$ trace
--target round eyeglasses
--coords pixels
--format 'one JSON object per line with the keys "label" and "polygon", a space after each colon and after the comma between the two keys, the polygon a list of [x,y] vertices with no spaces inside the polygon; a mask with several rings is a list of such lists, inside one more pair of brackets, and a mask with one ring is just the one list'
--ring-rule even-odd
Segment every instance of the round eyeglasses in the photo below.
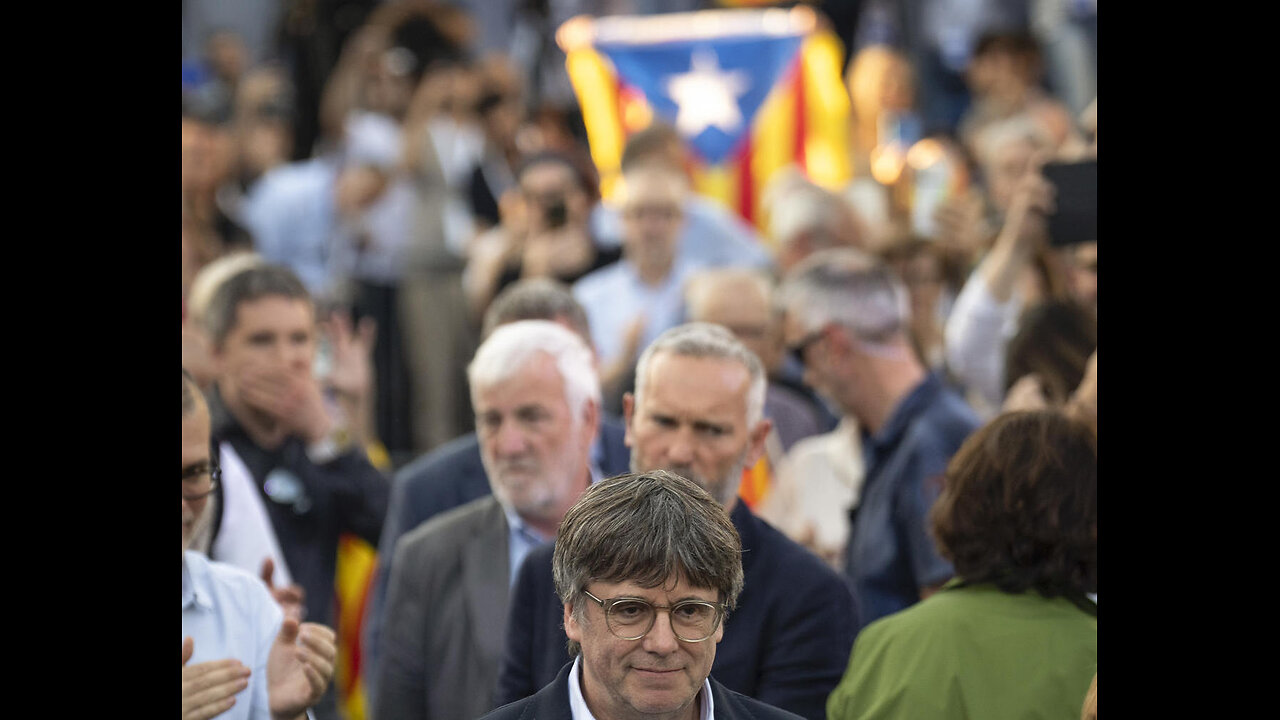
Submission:
{"label": "round eyeglasses", "polygon": [[648,634],[654,625],[658,610],[664,610],[668,612],[673,632],[678,639],[685,642],[702,642],[713,636],[724,616],[724,604],[704,601],[686,600],[667,606],[655,605],[643,599],[624,597],[602,600],[583,589],[585,595],[600,605],[604,611],[608,628],[617,637],[624,640],[638,640]]}
{"label": "round eyeglasses", "polygon": [[182,500],[193,504],[205,499],[217,489],[221,475],[220,469],[216,463],[202,463],[184,469],[182,473]]}

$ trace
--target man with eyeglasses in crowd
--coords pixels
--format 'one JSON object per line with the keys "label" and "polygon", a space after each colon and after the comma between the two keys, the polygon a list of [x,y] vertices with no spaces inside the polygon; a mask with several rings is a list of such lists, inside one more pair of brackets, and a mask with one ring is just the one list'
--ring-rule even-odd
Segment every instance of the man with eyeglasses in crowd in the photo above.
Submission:
{"label": "man with eyeglasses in crowd", "polygon": [[307,717],[306,710],[318,702],[332,679],[336,654],[335,635],[331,628],[287,617],[259,578],[189,549],[193,539],[210,520],[209,501],[219,478],[217,460],[211,451],[209,410],[193,378],[183,369],[182,404],[182,720],[204,720],[215,716],[229,719],[290,720]]}
{"label": "man with eyeglasses in crowd", "polygon": [[[713,675],[727,688],[810,719],[825,719],[825,701],[845,670],[857,627],[855,601],[844,579],[814,555],[756,516],[738,495],[743,473],[760,458],[771,423],[763,417],[766,377],[761,361],[725,328],[707,323],[687,323],[666,331],[646,349],[639,360],[635,394],[624,397],[627,444],[631,447],[632,472],[671,471],[700,485],[724,508],[742,541],[745,587],[724,630],[724,639],[714,659]],[[507,627],[507,648],[498,686],[498,704],[526,697],[545,685],[566,660],[562,610],[552,587],[552,548],[534,550],[521,568],[513,592]]]}
{"label": "man with eyeglasses in crowd", "polygon": [[593,343],[601,361],[601,378],[607,408],[617,413],[623,392],[631,389],[633,368],[640,352],[662,332],[685,320],[684,285],[695,270],[703,267],[702,261],[685,256],[678,251],[684,219],[683,202],[689,191],[687,178],[679,170],[661,162],[648,161],[631,164],[623,169],[620,206],[622,259],[582,277],[573,286],[574,295],[587,312]]}
{"label": "man with eyeglasses in crowd", "polygon": [[981,422],[970,406],[918,357],[908,336],[909,306],[906,288],[888,265],[854,248],[826,249],[811,255],[788,272],[783,287],[788,345],[804,362],[806,381],[861,427],[865,475],[856,507],[852,508],[845,565],[860,611],[862,627],[876,619],[903,610],[936,591],[955,574],[952,565],[940,556],[928,531],[928,513],[942,489],[942,475],[950,458]]}
{"label": "man with eyeglasses in crowd", "polygon": [[563,605],[562,618],[573,658],[540,692],[488,714],[486,720],[545,717],[579,720],[623,720],[640,716],[673,720],[736,720],[740,718],[794,720],[796,716],[727,689],[711,675],[718,645],[725,636],[724,618],[735,609],[743,585],[743,547],[735,527],[718,501],[697,485],[676,474],[660,471],[619,475],[592,486],[566,515],[558,533],[553,562],[554,585]]}

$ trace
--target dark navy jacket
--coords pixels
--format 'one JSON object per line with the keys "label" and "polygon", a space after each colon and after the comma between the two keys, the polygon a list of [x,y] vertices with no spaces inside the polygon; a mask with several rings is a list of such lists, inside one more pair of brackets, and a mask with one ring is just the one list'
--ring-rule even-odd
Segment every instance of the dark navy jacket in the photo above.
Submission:
{"label": "dark navy jacket", "polygon": [[[537,693],[486,714],[482,720],[572,720],[568,688],[568,677],[572,666],[571,662],[562,667],[553,679]],[[729,690],[715,679],[714,671],[710,681],[714,707],[714,720],[797,720],[797,716]]]}
{"label": "dark navy jacket", "polygon": [[[727,617],[710,676],[731,690],[813,720],[825,720],[825,702],[847,667],[858,623],[853,597],[845,580],[825,563],[758,517],[739,499],[730,515],[743,543],[744,589],[733,612]],[[531,695],[549,682],[569,659],[563,627],[563,608],[554,590],[551,568],[553,545],[535,549],[524,561],[512,592],[507,625],[507,644],[494,705],[501,705]],[[716,697],[717,718],[720,706]]]}

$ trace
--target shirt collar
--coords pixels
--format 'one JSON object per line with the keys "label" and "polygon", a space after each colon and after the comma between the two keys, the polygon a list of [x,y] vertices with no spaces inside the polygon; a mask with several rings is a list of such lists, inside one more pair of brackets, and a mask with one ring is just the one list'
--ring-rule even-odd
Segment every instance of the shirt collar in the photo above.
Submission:
{"label": "shirt collar", "polygon": [[921,407],[927,406],[942,388],[941,379],[934,373],[930,373],[898,403],[880,431],[868,437],[867,441],[870,450],[877,451],[894,445],[899,437],[906,429]]}
{"label": "shirt collar", "polygon": [[[517,534],[528,540],[539,544],[553,541],[555,536],[547,538],[524,522],[513,508],[500,501],[503,512],[507,519],[509,528],[513,534]],[[590,484],[594,484],[603,479],[603,474],[595,459],[591,458],[588,463],[588,469],[590,477]]]}
{"label": "shirt collar", "polygon": [[[579,654],[575,659],[567,680],[568,684],[569,700],[572,720],[597,720],[585,703],[581,690],[580,679],[581,655]],[[714,720],[714,703],[709,678],[704,680],[702,688],[699,694],[700,704],[700,712],[698,716],[700,720]]]}
{"label": "shirt collar", "polygon": [[211,584],[207,570],[207,566],[195,559],[189,560],[189,556],[193,555],[194,551],[183,551],[182,566],[182,609],[198,606],[203,609],[209,610],[213,609]]}

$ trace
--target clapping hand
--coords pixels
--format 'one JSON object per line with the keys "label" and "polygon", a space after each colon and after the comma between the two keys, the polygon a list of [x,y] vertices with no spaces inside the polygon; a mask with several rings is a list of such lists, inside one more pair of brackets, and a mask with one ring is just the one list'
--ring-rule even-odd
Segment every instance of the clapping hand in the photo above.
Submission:
{"label": "clapping hand", "polygon": [[269,703],[273,717],[279,720],[294,720],[319,701],[332,679],[336,656],[336,637],[332,629],[316,623],[299,623],[297,619],[286,617],[269,654],[267,672]]}
{"label": "clapping hand", "polygon": [[227,711],[235,704],[235,695],[247,687],[250,669],[235,659],[209,661],[193,665],[187,665],[194,652],[194,639],[187,636],[182,643],[182,720],[207,720]]}

